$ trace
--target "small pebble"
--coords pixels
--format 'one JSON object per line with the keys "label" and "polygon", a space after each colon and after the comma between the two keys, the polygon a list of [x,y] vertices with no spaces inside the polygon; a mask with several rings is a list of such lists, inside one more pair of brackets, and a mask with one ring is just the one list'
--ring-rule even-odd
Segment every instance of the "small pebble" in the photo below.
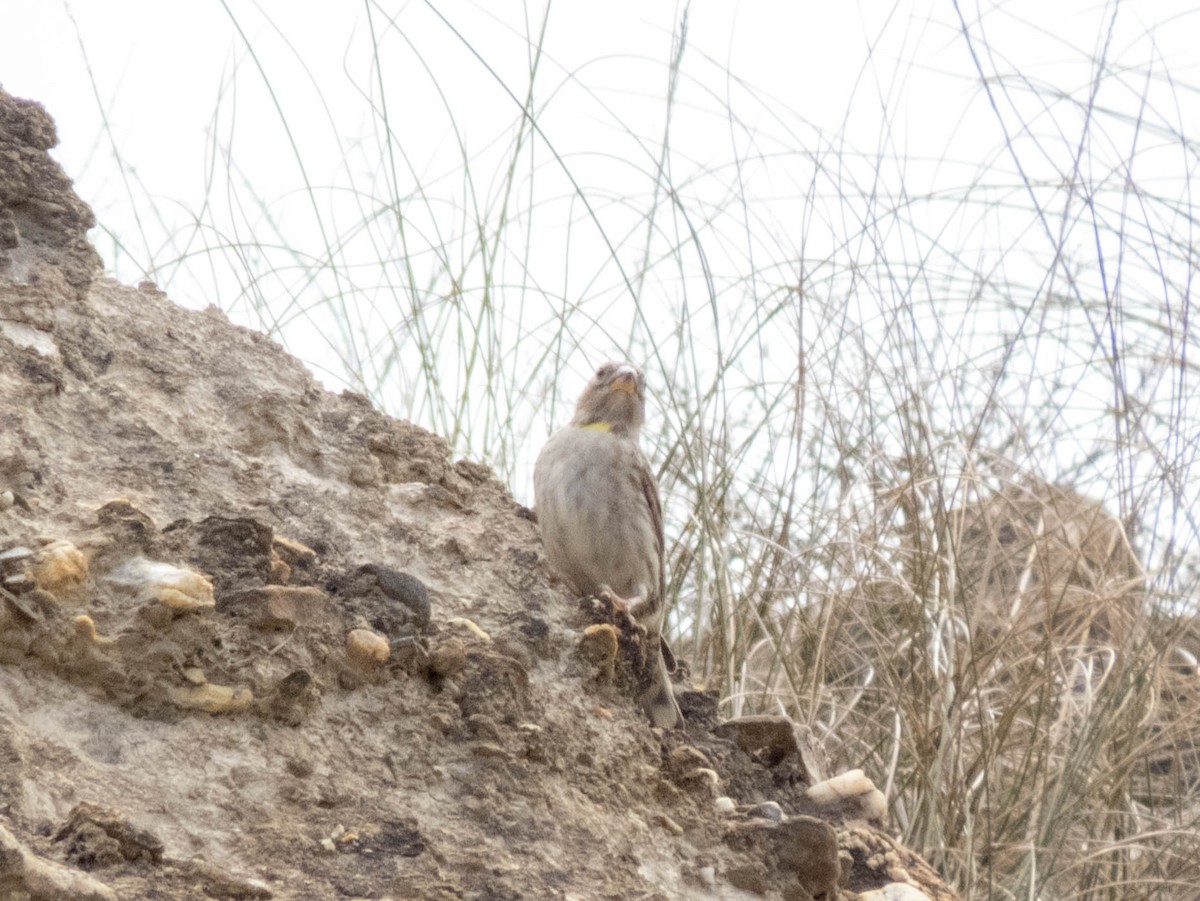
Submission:
{"label": "small pebble", "polygon": [[722,796],[714,799],[714,808],[717,813],[721,815],[731,815],[735,813],[737,808],[736,804],[733,799],[727,796]]}
{"label": "small pebble", "polygon": [[715,868],[712,866],[705,866],[699,868],[696,872],[697,877],[702,884],[710,887],[715,886],[716,882]]}
{"label": "small pebble", "polygon": [[586,628],[579,642],[578,649],[581,656],[596,668],[596,678],[603,684],[611,683],[615,677],[615,666],[619,642],[617,630],[610,624],[593,624]]}
{"label": "small pebble", "polygon": [[207,683],[200,685],[172,686],[169,690],[169,697],[172,703],[183,709],[191,709],[216,714],[241,712],[246,710],[253,701],[253,692],[247,688],[236,688]]}
{"label": "small pebble", "polygon": [[491,643],[491,636],[484,630],[472,621],[464,617],[452,617],[447,621],[448,625],[455,626],[464,629],[472,634],[476,638],[485,643]]}
{"label": "small pebble", "polygon": [[413,615],[415,623],[422,628],[430,623],[431,615],[431,604],[427,588],[420,580],[410,574],[398,571],[385,566],[372,564],[368,567],[375,575],[380,588],[386,596],[408,608]]}
{"label": "small pebble", "polygon": [[172,610],[181,612],[211,609],[215,607],[212,583],[208,579],[198,573],[182,570],[177,571],[183,574],[176,582],[154,585],[151,590],[159,603]]}
{"label": "small pebble", "polygon": [[321,621],[327,615],[330,605],[328,596],[320,589],[310,586],[264,585],[246,589],[223,592],[217,607],[219,611],[237,616],[256,628],[271,630],[289,630],[298,626],[310,626]]}
{"label": "small pebble", "polygon": [[353,629],[347,637],[347,655],[351,662],[363,669],[370,670],[387,661],[390,655],[390,646],[387,640],[381,635],[369,629]]}
{"label": "small pebble", "polygon": [[429,668],[431,672],[443,678],[453,676],[462,671],[465,665],[466,657],[466,649],[462,640],[456,637],[450,637],[432,649],[430,653]]}
{"label": "small pebble", "polygon": [[36,551],[31,569],[32,576],[39,587],[56,595],[70,592],[83,583],[88,573],[88,561],[82,552],[68,541],[55,541]]}
{"label": "small pebble", "polygon": [[113,639],[98,635],[95,624],[91,617],[86,615],[78,615],[73,620],[73,626],[76,637],[86,643],[105,646],[113,643]]}
{"label": "small pebble", "polygon": [[877,789],[871,779],[860,769],[853,769],[834,776],[809,788],[805,793],[810,800],[825,808],[832,808],[842,805],[856,805],[859,809],[861,818],[869,820],[882,820],[887,814],[887,801],[882,792]]}
{"label": "small pebble", "polygon": [[685,787],[691,786],[702,789],[711,794],[715,795],[720,782],[720,776],[714,769],[706,767],[698,767],[684,774],[678,778],[679,783]]}
{"label": "small pebble", "polygon": [[3,583],[3,587],[14,594],[21,594],[36,589],[36,584],[30,576],[26,573],[17,573],[4,578]]}
{"label": "small pebble", "polygon": [[22,546],[14,546],[0,553],[0,568],[23,561],[33,556],[33,552],[29,548]]}
{"label": "small pebble", "polygon": [[481,742],[471,746],[471,753],[478,757],[499,759],[509,757],[508,753],[500,745],[490,742]]}
{"label": "small pebble", "polygon": [[291,566],[308,567],[317,561],[317,553],[312,549],[298,541],[278,535],[274,535],[272,541],[272,548],[278,556]]}
{"label": "small pebble", "polygon": [[213,609],[215,605],[212,583],[207,577],[193,570],[134,556],[105,579],[112,583],[133,589],[143,597],[157,602],[175,613]]}
{"label": "small pebble", "polygon": [[705,754],[695,747],[688,745],[681,745],[671,750],[667,758],[667,764],[669,768],[677,772],[689,772],[698,767],[711,767],[711,763]]}
{"label": "small pebble", "polygon": [[682,835],[684,828],[670,817],[663,813],[659,813],[654,817],[660,825],[667,831],[673,835]]}
{"label": "small pebble", "polygon": [[778,803],[771,801],[767,801],[754,805],[746,810],[746,816],[753,818],[765,819],[774,822],[782,822],[784,815],[781,807]]}

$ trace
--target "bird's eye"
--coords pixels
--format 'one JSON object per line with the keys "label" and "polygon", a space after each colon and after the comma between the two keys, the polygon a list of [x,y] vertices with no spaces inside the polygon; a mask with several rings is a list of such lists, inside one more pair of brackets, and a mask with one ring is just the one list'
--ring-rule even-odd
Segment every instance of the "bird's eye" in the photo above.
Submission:
{"label": "bird's eye", "polygon": [[596,378],[604,378],[611,374],[614,370],[614,366],[610,363],[606,363],[600,367],[596,372]]}

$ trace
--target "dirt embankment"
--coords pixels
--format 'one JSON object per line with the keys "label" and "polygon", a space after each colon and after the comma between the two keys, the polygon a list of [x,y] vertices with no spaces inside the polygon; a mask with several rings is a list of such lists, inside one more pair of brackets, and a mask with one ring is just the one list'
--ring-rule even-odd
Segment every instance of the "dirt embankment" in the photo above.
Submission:
{"label": "dirt embankment", "polygon": [[920,860],[886,839],[881,795],[861,776],[826,782],[801,734],[782,719],[717,724],[712,696],[685,690],[686,731],[656,734],[627,695],[641,639],[602,622],[548,581],[534,524],[485,467],[451,458],[441,438],[375,412],[362,396],[324,392],[300,364],[263,336],[232,325],[218,312],[179,309],[150,283],[132,289],[99,276],[100,260],[85,237],[93,217],[46,151],[55,143],[54,124],[39,106],[0,93],[0,898],[428,898],[432,899],[853,898],[891,884],[885,897],[952,897]]}

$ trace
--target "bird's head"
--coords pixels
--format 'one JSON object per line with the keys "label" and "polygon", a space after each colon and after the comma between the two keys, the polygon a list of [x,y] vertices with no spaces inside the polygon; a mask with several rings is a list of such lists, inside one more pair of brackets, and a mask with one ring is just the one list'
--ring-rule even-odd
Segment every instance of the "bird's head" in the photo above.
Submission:
{"label": "bird's head", "polygon": [[578,401],[572,425],[606,431],[636,439],[644,419],[645,403],[645,384],[643,374],[635,367],[626,363],[609,362],[601,365],[584,390]]}

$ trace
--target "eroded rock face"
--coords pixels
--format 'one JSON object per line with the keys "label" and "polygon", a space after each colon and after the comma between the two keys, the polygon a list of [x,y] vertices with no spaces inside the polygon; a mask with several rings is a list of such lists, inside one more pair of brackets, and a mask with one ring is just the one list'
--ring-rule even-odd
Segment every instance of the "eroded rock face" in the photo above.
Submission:
{"label": "eroded rock face", "polygon": [[715,699],[698,690],[681,695],[688,730],[664,735],[652,731],[621,681],[622,660],[639,638],[581,615],[579,604],[548,583],[535,527],[498,482],[478,464],[452,461],[441,438],[377,413],[358,395],[323,392],[301,365],[261,335],[232,326],[219,312],[181,310],[151,286],[135,290],[96,276],[98,260],[83,236],[92,218],[48,156],[54,128],[40,107],[0,95],[0,234],[0,288],[0,532],[0,856],[0,889],[35,899],[77,890],[77,897],[171,898],[848,898],[897,878],[873,875],[854,835],[883,835],[866,821],[881,812],[865,776],[815,788],[811,751],[790,723],[743,723],[718,734]]}
{"label": "eroded rock face", "polygon": [[95,223],[91,209],[75,195],[70,180],[47,152],[59,142],[54,122],[39,103],[15,98],[0,90],[0,275],[7,281],[0,327],[17,342],[40,340],[29,329],[48,329],[54,318],[35,300],[50,295],[58,302],[81,299],[101,267],[101,261],[85,234]]}

